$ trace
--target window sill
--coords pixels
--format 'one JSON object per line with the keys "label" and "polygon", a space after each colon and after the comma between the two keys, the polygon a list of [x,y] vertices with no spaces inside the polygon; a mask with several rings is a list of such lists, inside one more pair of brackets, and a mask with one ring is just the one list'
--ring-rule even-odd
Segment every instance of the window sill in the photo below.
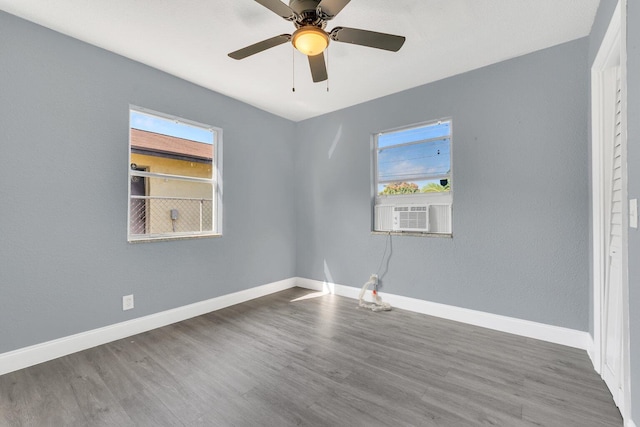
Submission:
{"label": "window sill", "polygon": [[215,238],[222,237],[222,234],[204,234],[202,235],[176,235],[178,236],[163,235],[155,237],[128,238],[128,243],[135,244],[139,243],[158,242],[162,242],[178,240],[204,239],[211,238]]}
{"label": "window sill", "polygon": [[392,231],[371,231],[371,235],[381,235],[388,236],[386,235],[397,236],[402,236],[421,237],[444,238],[453,238],[453,233],[440,233],[418,232],[414,232]]}

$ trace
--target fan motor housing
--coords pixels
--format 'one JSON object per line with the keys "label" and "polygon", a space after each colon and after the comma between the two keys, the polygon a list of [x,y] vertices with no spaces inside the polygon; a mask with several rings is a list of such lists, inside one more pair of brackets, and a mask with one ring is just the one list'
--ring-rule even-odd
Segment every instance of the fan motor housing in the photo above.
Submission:
{"label": "fan motor housing", "polygon": [[315,12],[321,0],[290,0],[289,5],[290,8],[300,15],[306,12],[311,11]]}
{"label": "fan motor housing", "polygon": [[296,27],[307,25],[313,25],[322,28],[326,27],[326,22],[318,15],[317,11],[320,0],[290,0],[289,7],[299,16],[295,23]]}

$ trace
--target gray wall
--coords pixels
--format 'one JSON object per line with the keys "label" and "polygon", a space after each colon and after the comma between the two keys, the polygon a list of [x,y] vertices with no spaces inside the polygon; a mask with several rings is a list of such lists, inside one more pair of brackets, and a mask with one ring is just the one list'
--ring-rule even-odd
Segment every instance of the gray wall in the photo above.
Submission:
{"label": "gray wall", "polygon": [[[640,198],[640,2],[633,0],[628,2],[627,28],[628,113],[628,189],[630,198]],[[632,417],[636,424],[640,426],[640,262],[640,231],[636,229],[629,229],[629,286],[631,369]]]}
{"label": "gray wall", "polygon": [[[294,276],[295,272],[293,193],[293,123],[134,62],[19,19],[0,11],[0,296],[0,353]],[[219,238],[138,244],[127,244],[128,107],[129,103],[224,128],[224,236]],[[136,308],[123,313],[120,297],[133,292]]]}
{"label": "gray wall", "polygon": [[385,292],[580,330],[588,331],[588,195],[587,190],[588,42],[585,38],[299,123],[297,127],[298,142],[296,158],[298,276],[360,287],[379,266],[387,236],[371,234],[371,166],[370,135],[378,131],[445,117],[453,118],[453,238],[393,237],[389,269],[382,282]]}

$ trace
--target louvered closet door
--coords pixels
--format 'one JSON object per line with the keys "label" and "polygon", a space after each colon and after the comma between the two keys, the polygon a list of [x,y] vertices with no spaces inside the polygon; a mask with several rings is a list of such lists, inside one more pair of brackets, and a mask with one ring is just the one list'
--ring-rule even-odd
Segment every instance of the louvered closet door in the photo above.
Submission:
{"label": "louvered closet door", "polygon": [[622,280],[621,257],[623,224],[622,223],[622,171],[621,102],[621,95],[619,73],[619,69],[616,87],[615,106],[612,110],[615,114],[608,137],[607,148],[612,151],[610,159],[612,166],[609,171],[609,181],[610,185],[609,200],[610,205],[607,235],[608,246],[607,277],[604,295],[605,310],[603,330],[604,334],[604,368],[603,377],[612,393],[617,405],[620,406],[622,380],[621,382],[622,342]]}

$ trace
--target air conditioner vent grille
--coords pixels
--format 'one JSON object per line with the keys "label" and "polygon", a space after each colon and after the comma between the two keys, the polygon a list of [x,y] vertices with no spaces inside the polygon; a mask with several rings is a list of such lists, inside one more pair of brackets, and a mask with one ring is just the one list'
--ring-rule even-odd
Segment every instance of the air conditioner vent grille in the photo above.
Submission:
{"label": "air conditioner vent grille", "polygon": [[[400,205],[380,204],[375,206],[375,214],[374,231],[411,231],[427,233],[444,234],[451,234],[451,204],[439,204],[417,205],[406,204]],[[400,228],[413,225],[406,222],[400,223],[399,214],[406,215],[425,211],[426,215],[427,226],[423,229],[424,223],[414,223],[420,228],[408,230],[402,230]]]}
{"label": "air conditioner vent grille", "polygon": [[427,205],[407,205],[405,206],[395,206],[393,216],[393,230],[404,231],[428,231],[429,227],[429,218],[428,214],[429,210]]}

